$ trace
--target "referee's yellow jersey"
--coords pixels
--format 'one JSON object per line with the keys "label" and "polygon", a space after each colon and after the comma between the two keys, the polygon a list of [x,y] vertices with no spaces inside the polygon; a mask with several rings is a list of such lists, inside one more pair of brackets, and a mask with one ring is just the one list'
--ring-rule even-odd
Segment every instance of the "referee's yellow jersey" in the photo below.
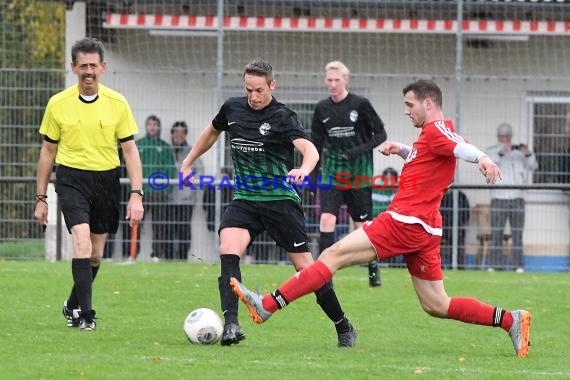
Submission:
{"label": "referee's yellow jersey", "polygon": [[55,161],[59,164],[78,169],[97,171],[113,169],[120,165],[117,146],[118,141],[132,136],[138,132],[138,128],[130,107],[124,96],[111,89],[99,84],[98,96],[93,102],[86,102],[80,98],[78,86],[74,85],[51,97],[46,108],[39,132],[50,140],[59,143]]}

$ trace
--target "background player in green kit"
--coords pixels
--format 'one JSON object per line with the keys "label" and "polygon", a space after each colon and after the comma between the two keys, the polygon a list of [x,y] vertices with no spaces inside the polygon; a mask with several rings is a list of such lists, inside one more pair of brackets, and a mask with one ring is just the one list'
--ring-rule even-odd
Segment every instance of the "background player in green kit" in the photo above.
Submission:
{"label": "background player in green kit", "polygon": [[[184,179],[190,175],[192,166],[199,157],[211,148],[223,131],[229,132],[234,170],[234,198],[224,213],[219,227],[221,271],[219,282],[220,300],[225,322],[221,345],[238,344],[245,336],[238,322],[238,300],[230,288],[229,280],[233,277],[241,280],[240,259],[256,236],[265,230],[275,240],[277,244],[288,252],[295,269],[299,271],[312,263],[313,259],[309,249],[300,197],[293,185],[283,179],[289,178],[290,182],[301,183],[312,171],[319,158],[317,151],[295,113],[273,97],[272,93],[276,86],[271,65],[262,59],[255,59],[245,66],[243,77],[246,96],[231,98],[224,103],[210,125],[201,133],[190,152],[183,162],[180,170]],[[353,347],[356,339],[356,331],[344,315],[331,283],[329,282],[315,292],[319,305],[334,323],[337,331],[339,347]],[[300,168],[293,168],[294,148],[302,154],[303,159]]]}
{"label": "background player in green kit", "polygon": [[[325,84],[330,96],[318,103],[313,116],[312,131],[312,139],[321,158],[322,165],[321,174],[323,184],[333,183],[333,188],[320,190],[320,207],[321,211],[320,226],[319,253],[334,244],[337,218],[342,203],[346,204],[355,229],[361,227],[364,222],[373,219],[371,194],[371,183],[361,184],[356,187],[346,188],[346,183],[340,183],[336,180],[338,173],[346,173],[354,184],[356,176],[365,176],[371,180],[373,176],[373,149],[386,140],[387,135],[382,121],[368,100],[348,91],[349,70],[341,61],[332,61],[325,66]],[[369,265],[369,286],[377,286],[381,285],[378,261],[374,259]]]}

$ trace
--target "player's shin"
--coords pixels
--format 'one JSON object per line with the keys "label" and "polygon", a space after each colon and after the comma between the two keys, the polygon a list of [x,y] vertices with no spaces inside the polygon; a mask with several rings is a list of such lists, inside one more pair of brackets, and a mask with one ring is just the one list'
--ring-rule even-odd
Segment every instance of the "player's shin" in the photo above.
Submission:
{"label": "player's shin", "polygon": [[[307,294],[312,293],[323,287],[327,283],[331,281],[332,277],[332,273],[325,264],[320,261],[316,262],[297,273],[280,287],[275,293],[277,297],[272,295],[264,297],[263,302],[263,306],[267,311],[274,312],[289,303]],[[281,303],[276,299],[279,295],[287,302]]]}
{"label": "player's shin", "polygon": [[238,300],[232,290],[230,283],[230,278],[234,277],[241,282],[241,272],[239,264],[241,258],[237,255],[228,254],[220,256],[221,264],[221,275],[218,279],[220,298],[220,303],[225,322],[238,323]]}

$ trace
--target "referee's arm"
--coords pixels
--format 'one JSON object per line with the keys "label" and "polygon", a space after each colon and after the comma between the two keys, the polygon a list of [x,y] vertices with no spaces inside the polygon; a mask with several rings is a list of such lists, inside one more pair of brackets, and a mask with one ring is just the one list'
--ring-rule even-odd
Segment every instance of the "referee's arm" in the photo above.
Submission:
{"label": "referee's arm", "polygon": [[36,197],[37,199],[34,215],[40,224],[45,225],[47,224],[48,209],[48,205],[45,199],[47,198],[47,188],[50,175],[53,169],[53,166],[58,147],[57,143],[48,141],[44,138],[40,152],[37,170]]}

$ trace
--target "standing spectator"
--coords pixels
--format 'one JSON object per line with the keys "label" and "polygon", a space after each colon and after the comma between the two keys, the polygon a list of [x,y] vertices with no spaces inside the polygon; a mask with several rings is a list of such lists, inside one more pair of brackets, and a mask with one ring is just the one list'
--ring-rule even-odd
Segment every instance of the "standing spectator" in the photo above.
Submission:
{"label": "standing spectator", "polygon": [[[502,269],[504,265],[503,248],[503,237],[505,225],[508,219],[510,225],[512,240],[511,256],[513,260],[512,264],[517,272],[524,272],[523,235],[525,216],[525,208],[524,191],[519,189],[491,189],[491,243],[490,254],[491,268]],[[532,182],[532,173],[538,166],[535,157],[526,144],[516,145],[512,143],[513,130],[510,124],[502,123],[497,127],[497,134],[498,144],[488,148],[485,153],[500,167],[503,174],[502,180],[497,184],[512,185],[525,185]]]}
{"label": "standing spectator", "polygon": [[[151,115],[147,117],[145,124],[146,136],[136,141],[139,150],[143,169],[143,178],[153,178],[157,173],[161,173],[171,179],[179,177],[175,175],[176,170],[173,151],[170,145],[160,137],[161,133],[161,120],[155,115]],[[144,185],[145,197],[145,205],[147,212],[151,214],[153,234],[151,260],[157,262],[161,259],[173,259],[172,245],[169,239],[169,234],[168,205],[171,197],[172,187],[168,186],[165,188],[156,189],[156,186],[151,187],[147,184]]]}
{"label": "standing spectator", "polygon": [[454,192],[457,191],[458,209],[458,255],[457,259],[458,269],[465,269],[465,247],[466,227],[470,218],[470,205],[467,196],[460,190],[453,190],[449,189],[446,193],[442,200],[440,211],[442,215],[443,223],[443,230],[441,251],[442,265],[445,268],[450,268],[452,265],[452,250],[453,228],[453,208]]}
{"label": "standing spectator", "polygon": [[[368,100],[348,91],[349,70],[341,61],[331,61],[325,67],[325,85],[330,96],[317,104],[313,117],[312,128],[312,139],[321,158],[315,173],[322,162],[321,174],[323,178],[333,177],[333,184],[347,186],[337,181],[337,174],[345,172],[353,178],[360,176],[373,177],[373,148],[381,144],[387,137],[382,121]],[[321,205],[319,251],[320,253],[335,242],[335,230],[339,209],[344,202],[353,221],[355,229],[361,227],[364,222],[372,219],[371,183],[360,184],[358,188],[340,189],[334,186],[330,190],[320,191],[320,201]],[[373,287],[382,285],[377,260],[373,260],[369,265],[369,285]]]}
{"label": "standing spectator", "polygon": [[67,229],[72,234],[73,254],[71,265],[74,284],[70,296],[63,304],[63,314],[69,327],[77,327],[81,330],[96,330],[95,312],[92,308],[92,283],[99,271],[107,234],[117,232],[119,221],[120,194],[118,141],[121,145],[132,189],[125,216],[133,226],[143,218],[142,189],[142,172],[140,158],[134,138],[138,128],[127,100],[121,94],[99,83],[100,79],[106,68],[102,43],[94,38],[85,38],[76,42],[71,49],[71,69],[78,79],[78,83],[52,96],[47,104],[39,132],[43,137],[37,171],[37,200],[34,216],[41,224],[46,225],[48,212],[47,187],[55,160],[56,166],[56,188]]}
{"label": "standing spectator", "polygon": [[[170,219],[171,223],[169,236],[173,246],[173,259],[187,261],[188,257],[188,252],[191,247],[192,233],[192,227],[191,222],[194,208],[197,198],[196,190],[186,188],[182,190],[178,189],[173,190],[172,197],[172,203],[170,206]],[[191,147],[187,142],[188,127],[185,121],[177,121],[172,125],[171,132],[171,139],[176,165],[177,172],[179,171],[183,160],[189,154]],[[201,160],[197,160],[191,170],[198,176],[204,173],[204,166]]]}
{"label": "standing spectator", "polygon": [[[262,59],[256,59],[244,66],[243,78],[246,96],[230,98],[224,103],[215,117],[199,136],[190,153],[183,162],[181,170],[184,179],[188,176],[195,161],[213,146],[223,131],[230,135],[233,165],[235,171],[233,200],[225,211],[219,228],[221,272],[218,281],[222,313],[225,321],[220,344],[225,346],[236,344],[246,338],[238,320],[238,300],[230,288],[230,277],[241,279],[240,259],[245,255],[247,248],[258,235],[265,231],[276,241],[277,245],[286,250],[297,272],[314,262],[309,248],[300,196],[292,184],[300,183],[310,174],[318,160],[318,154],[296,114],[272,96],[277,84],[271,65]],[[354,347],[357,333],[344,314],[331,282],[327,282],[315,290],[317,302],[335,326],[339,347]],[[302,154],[302,162],[300,168],[294,168],[294,154],[295,148]]]}

